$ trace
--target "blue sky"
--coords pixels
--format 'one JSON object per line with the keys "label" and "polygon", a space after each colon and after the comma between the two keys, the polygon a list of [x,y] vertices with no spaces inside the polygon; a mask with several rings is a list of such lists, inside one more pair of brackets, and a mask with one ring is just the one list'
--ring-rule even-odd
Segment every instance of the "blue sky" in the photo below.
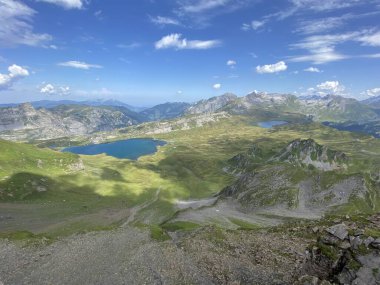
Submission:
{"label": "blue sky", "polygon": [[335,94],[358,98],[380,95],[380,0],[187,0],[0,0],[0,103],[19,102],[45,99],[50,100],[74,99],[79,100],[104,99],[115,99],[136,105],[148,106],[168,101],[194,101],[228,92],[244,95],[254,90],[270,92],[293,93],[297,95],[318,94]]}

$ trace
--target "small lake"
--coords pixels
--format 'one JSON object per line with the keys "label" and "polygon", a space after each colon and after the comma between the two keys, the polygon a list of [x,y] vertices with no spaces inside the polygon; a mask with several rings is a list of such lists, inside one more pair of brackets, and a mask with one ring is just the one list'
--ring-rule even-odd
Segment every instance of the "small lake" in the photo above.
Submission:
{"label": "small lake", "polygon": [[265,122],[260,122],[257,124],[259,127],[266,128],[271,128],[275,126],[278,126],[288,124],[288,122],[284,121],[263,121]]}
{"label": "small lake", "polygon": [[162,146],[166,144],[166,142],[158,140],[141,138],[142,139],[131,139],[99,144],[95,144],[82,146],[69,147],[62,150],[64,152],[69,152],[77,154],[90,155],[96,155],[104,153],[109,156],[111,156],[122,159],[128,158],[126,159],[137,160],[141,156],[157,153],[157,146]]}

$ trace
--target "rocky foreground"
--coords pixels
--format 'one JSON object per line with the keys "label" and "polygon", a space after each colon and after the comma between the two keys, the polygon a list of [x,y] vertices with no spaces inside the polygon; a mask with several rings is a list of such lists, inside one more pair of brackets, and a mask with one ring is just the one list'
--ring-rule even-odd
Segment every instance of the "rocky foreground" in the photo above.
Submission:
{"label": "rocky foreground", "polygon": [[380,284],[380,240],[378,236],[380,229],[380,214],[364,219],[353,220],[348,217],[326,222],[300,222],[290,225],[262,230],[228,230],[207,226],[191,232],[176,233],[171,240],[163,242],[153,240],[147,230],[130,227],[122,227],[116,230],[75,235],[50,244],[38,243],[16,243],[6,240],[0,240],[0,284],[183,284],[373,284]]}

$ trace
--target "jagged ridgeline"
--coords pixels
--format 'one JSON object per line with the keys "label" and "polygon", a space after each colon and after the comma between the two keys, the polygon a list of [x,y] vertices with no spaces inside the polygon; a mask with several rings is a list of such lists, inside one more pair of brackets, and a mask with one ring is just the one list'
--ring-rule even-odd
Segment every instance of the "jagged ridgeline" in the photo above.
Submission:
{"label": "jagged ridgeline", "polygon": [[220,191],[220,197],[236,199],[248,211],[266,210],[273,214],[285,213],[290,216],[296,216],[306,211],[313,215],[318,216],[328,211],[344,205],[359,205],[358,208],[370,210],[375,201],[371,198],[375,197],[378,182],[371,180],[367,174],[358,172],[354,169],[350,170],[351,160],[345,153],[333,150],[317,143],[311,139],[298,139],[291,142],[277,153],[273,154],[261,148],[257,145],[252,146],[247,152],[236,155],[228,161],[229,166],[225,169],[237,176],[237,180],[231,185]]}
{"label": "jagged ridgeline", "polygon": [[[260,92],[253,92],[242,97],[229,93],[193,103],[174,102],[162,104],[142,110],[137,109],[122,103],[112,102],[104,102],[105,105],[93,104],[89,102],[79,102],[65,101],[61,104],[41,104],[37,102],[24,104],[17,106],[0,107],[0,137],[8,139],[28,141],[36,139],[45,139],[60,138],[75,135],[90,135],[96,132],[117,130],[130,126],[152,121],[179,119],[220,113],[222,112],[231,115],[245,116],[257,120],[283,118],[295,118],[306,121],[312,120],[318,122],[328,122],[333,126],[338,128],[343,124],[343,129],[350,122],[355,122],[354,126],[349,125],[348,128],[358,129],[369,134],[377,135],[379,127],[379,120],[380,110],[354,99],[331,95],[322,97],[318,96],[299,97],[289,94],[271,94]],[[174,122],[169,120],[169,124]]]}

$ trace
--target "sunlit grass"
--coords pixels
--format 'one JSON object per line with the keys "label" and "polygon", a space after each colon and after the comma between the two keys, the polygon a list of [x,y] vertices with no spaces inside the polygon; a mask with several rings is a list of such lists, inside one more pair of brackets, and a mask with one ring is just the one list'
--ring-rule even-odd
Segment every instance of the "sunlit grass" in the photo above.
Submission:
{"label": "sunlit grass", "polygon": [[[46,149],[39,149],[31,145],[19,144],[0,141],[0,198],[4,202],[38,204],[54,203],[57,208],[62,208],[61,214],[54,212],[56,220],[98,211],[105,208],[129,208],[146,203],[147,207],[141,209],[136,217],[145,223],[160,223],[168,219],[176,211],[172,204],[177,200],[208,198],[233,182],[234,178],[223,170],[230,158],[239,153],[246,151],[255,143],[269,155],[278,152],[292,140],[300,138],[313,138],[319,143],[344,152],[351,158],[346,174],[355,173],[372,173],[380,168],[380,144],[380,140],[365,136],[339,131],[313,123],[304,125],[298,124],[284,126],[273,129],[265,129],[255,126],[249,118],[236,116],[202,127],[185,130],[179,130],[166,134],[154,135],[154,138],[164,140],[169,143],[160,147],[157,153],[142,157],[136,161],[118,159],[104,155],[90,156],[80,156],[85,168],[77,171],[70,170],[70,165],[78,161],[79,156],[67,153],[61,153]],[[35,175],[32,180],[48,179],[47,191],[39,193],[21,187],[27,181],[19,181],[21,189],[19,194],[13,197],[4,195],[8,188],[12,188],[11,178],[23,172]],[[47,208],[40,213],[42,219],[49,221],[52,211]],[[129,134],[119,133],[115,139],[129,138]],[[140,137],[147,136],[142,132],[133,134]],[[358,209],[365,207],[358,205]]]}

